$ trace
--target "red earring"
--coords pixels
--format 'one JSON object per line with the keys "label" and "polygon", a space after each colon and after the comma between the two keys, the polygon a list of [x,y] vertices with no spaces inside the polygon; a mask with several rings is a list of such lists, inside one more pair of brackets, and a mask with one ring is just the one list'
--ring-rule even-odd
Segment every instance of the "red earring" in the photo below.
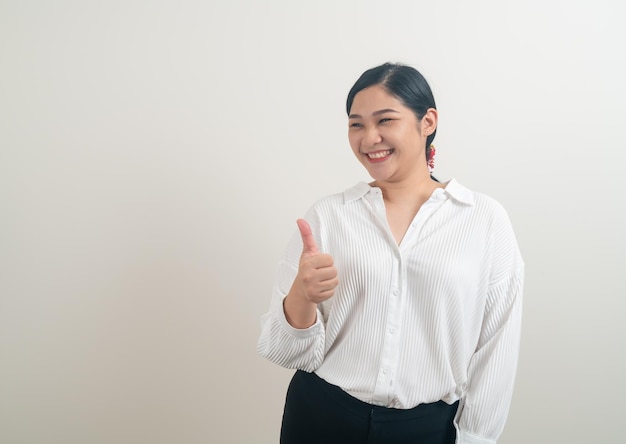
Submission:
{"label": "red earring", "polygon": [[436,150],[434,145],[430,145],[428,164],[429,172],[430,170],[431,174],[434,169],[435,165],[434,159],[435,161]]}

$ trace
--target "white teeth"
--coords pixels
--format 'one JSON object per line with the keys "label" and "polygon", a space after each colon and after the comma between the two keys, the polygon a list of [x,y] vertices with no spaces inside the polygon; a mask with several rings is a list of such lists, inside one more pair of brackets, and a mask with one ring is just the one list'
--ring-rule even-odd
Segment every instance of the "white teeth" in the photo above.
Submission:
{"label": "white teeth", "polygon": [[369,158],[373,159],[377,159],[382,158],[388,156],[391,152],[391,150],[386,150],[388,151],[382,151],[374,153],[369,153],[367,154]]}

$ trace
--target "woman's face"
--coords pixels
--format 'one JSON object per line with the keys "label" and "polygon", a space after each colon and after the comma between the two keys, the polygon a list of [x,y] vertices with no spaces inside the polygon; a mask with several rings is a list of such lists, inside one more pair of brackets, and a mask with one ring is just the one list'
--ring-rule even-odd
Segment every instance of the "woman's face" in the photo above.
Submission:
{"label": "woman's face", "polygon": [[358,92],[353,101],[349,117],[349,141],[354,153],[376,182],[397,182],[429,176],[425,153],[426,137],[436,129],[437,117],[436,109],[429,109],[424,117],[419,121],[411,109],[403,105],[401,101],[389,93],[380,85],[375,85]]}

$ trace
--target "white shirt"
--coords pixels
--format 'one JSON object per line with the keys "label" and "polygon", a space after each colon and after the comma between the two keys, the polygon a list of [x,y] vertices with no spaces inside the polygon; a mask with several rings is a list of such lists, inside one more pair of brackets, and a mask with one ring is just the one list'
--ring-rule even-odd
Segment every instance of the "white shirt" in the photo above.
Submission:
{"label": "white shirt", "polygon": [[381,189],[361,183],[344,192],[321,199],[305,214],[320,250],[332,256],[339,275],[339,284],[333,297],[319,304],[316,323],[308,329],[294,329],[286,320],[281,304],[297,274],[302,242],[298,232],[292,239],[280,264],[269,312],[262,317],[262,330],[257,348],[261,355],[282,366],[312,372],[357,398],[368,403],[403,409],[441,400],[451,403],[461,400],[455,423],[458,444],[493,444],[502,432],[511,400],[519,348],[524,266],[509,219],[504,209],[491,198],[471,191],[452,179],[445,188],[438,188],[420,208],[399,246],[389,229]]}

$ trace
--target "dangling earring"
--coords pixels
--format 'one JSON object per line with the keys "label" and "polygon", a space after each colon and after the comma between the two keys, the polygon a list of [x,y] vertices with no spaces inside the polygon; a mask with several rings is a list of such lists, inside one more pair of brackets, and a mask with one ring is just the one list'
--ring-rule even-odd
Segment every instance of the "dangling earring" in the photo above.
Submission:
{"label": "dangling earring", "polygon": [[435,146],[431,144],[430,146],[429,153],[428,164],[429,172],[433,172],[435,165],[435,161],[434,163],[436,152]]}

